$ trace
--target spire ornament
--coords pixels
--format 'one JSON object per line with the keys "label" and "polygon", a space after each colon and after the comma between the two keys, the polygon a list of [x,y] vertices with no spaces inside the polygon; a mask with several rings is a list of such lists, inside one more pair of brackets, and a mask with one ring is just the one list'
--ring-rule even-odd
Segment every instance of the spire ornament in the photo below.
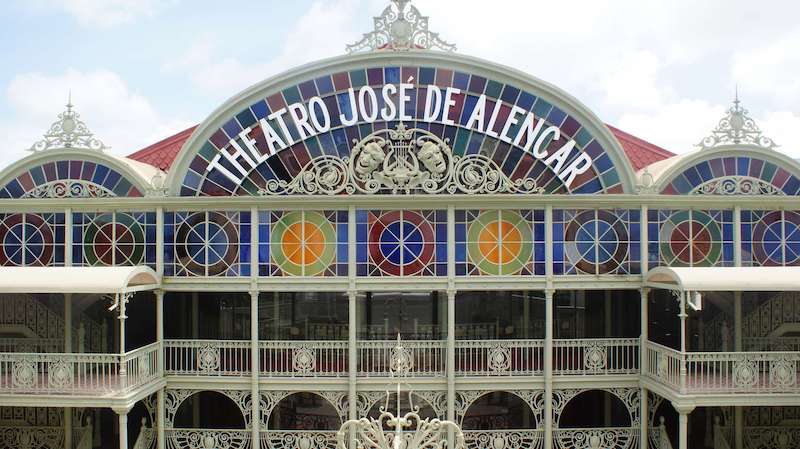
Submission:
{"label": "spire ornament", "polygon": [[771,150],[779,147],[772,139],[763,135],[760,129],[749,115],[749,111],[741,106],[737,91],[733,105],[728,111],[726,116],[719,122],[717,126],[708,137],[704,138],[697,146],[701,149],[709,149],[721,146],[730,145],[749,145]]}
{"label": "spire ornament", "polygon": [[74,111],[70,93],[69,99],[65,111],[58,115],[58,120],[52,124],[48,131],[44,134],[44,138],[33,145],[27,150],[34,152],[43,151],[53,149],[68,149],[102,151],[108,148],[90,132],[85,123],[80,119],[80,115]]}
{"label": "spire ornament", "polygon": [[423,16],[415,6],[410,4],[410,0],[391,0],[392,4],[388,5],[379,16],[373,18],[374,22],[374,30],[364,34],[361,40],[346,47],[347,53],[353,53],[364,50],[395,50],[430,49],[437,48],[444,51],[451,52],[455,51],[456,46],[441,39],[438,34],[429,30],[429,17]]}

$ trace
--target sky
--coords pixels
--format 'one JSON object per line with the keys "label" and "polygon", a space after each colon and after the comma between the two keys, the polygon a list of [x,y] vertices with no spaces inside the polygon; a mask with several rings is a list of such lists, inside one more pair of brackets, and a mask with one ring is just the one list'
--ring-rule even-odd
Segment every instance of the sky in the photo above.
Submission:
{"label": "sky", "polygon": [[[126,155],[202,121],[226,100],[256,82],[305,63],[344,54],[344,47],[372,29],[372,19],[388,4],[388,0],[88,0],[6,0],[0,3],[0,131],[4,142],[0,150],[0,168],[24,156],[64,108],[69,94],[82,119],[113,154]],[[551,2],[522,0],[413,0],[413,4],[430,17],[430,28],[458,47],[458,52],[517,68],[557,86],[576,97],[604,121],[676,153],[691,151],[716,125],[732,102],[737,85],[740,99],[762,130],[788,155],[800,159],[800,3],[795,0],[563,0]]]}

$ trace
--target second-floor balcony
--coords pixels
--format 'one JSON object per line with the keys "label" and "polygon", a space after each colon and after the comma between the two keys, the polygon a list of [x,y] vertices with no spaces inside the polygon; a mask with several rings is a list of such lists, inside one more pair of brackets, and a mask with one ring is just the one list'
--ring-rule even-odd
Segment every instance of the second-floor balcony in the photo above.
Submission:
{"label": "second-floor balcony", "polygon": [[736,393],[740,394],[777,393],[800,393],[800,352],[689,352],[685,353],[651,342],[646,342],[646,362],[643,375],[680,394],[703,394]]}
{"label": "second-floor balcony", "polygon": [[[347,377],[350,369],[348,341],[260,341],[259,345],[258,368],[260,377],[312,378]],[[544,340],[457,340],[454,347],[455,357],[454,374],[459,377],[542,376],[544,372]],[[249,376],[251,372],[251,343],[245,340],[168,340],[164,342],[165,374],[189,376]],[[604,339],[587,339],[555,340],[553,346],[553,371],[555,375],[635,375],[639,373],[639,339]],[[401,344],[411,360],[411,375],[415,377],[446,377],[447,344],[446,340],[406,340]],[[363,340],[356,343],[356,372],[359,377],[389,377],[391,369],[391,360],[397,344],[394,340]]]}

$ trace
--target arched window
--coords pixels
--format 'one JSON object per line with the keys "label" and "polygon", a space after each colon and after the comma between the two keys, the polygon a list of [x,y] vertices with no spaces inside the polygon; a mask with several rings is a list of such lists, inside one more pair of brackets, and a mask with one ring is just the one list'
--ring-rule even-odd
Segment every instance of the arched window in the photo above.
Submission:
{"label": "arched window", "polygon": [[290,395],[282,399],[273,409],[269,416],[268,429],[273,430],[293,430],[314,431],[337,430],[341,427],[341,420],[336,410],[328,400],[319,395],[308,392],[298,392]]}
{"label": "arched window", "polygon": [[177,410],[173,422],[174,428],[219,429],[246,429],[245,420],[240,409],[234,401],[224,394],[213,391],[200,391],[185,399]]}
{"label": "arched window", "polygon": [[475,400],[466,411],[461,425],[464,430],[491,430],[514,429],[536,429],[536,422],[533,412],[528,404],[519,397],[511,393],[499,391],[486,394]]}

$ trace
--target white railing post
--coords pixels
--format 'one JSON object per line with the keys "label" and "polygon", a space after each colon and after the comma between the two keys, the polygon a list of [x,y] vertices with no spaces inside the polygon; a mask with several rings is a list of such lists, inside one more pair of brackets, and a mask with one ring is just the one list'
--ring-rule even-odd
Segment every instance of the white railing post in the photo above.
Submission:
{"label": "white railing post", "polygon": [[678,449],[688,449],[688,420],[689,414],[694,410],[694,406],[679,405],[673,402],[672,405],[678,413],[679,422],[678,423],[679,430],[678,435],[678,442],[679,440]]}
{"label": "white railing post", "polygon": [[128,418],[127,414],[129,410],[127,409],[114,409],[114,412],[118,414],[118,423],[119,427],[118,431],[119,443],[119,449],[128,449],[128,430],[127,428]]}
{"label": "white railing post", "polygon": [[544,402],[545,408],[544,412],[545,432],[545,449],[551,449],[553,445],[553,411],[552,407],[553,389],[553,318],[554,311],[553,305],[554,290],[548,288],[545,292],[545,305],[546,309],[545,316],[545,336],[544,359],[544,381],[545,387]]}
{"label": "white railing post", "polygon": [[250,361],[251,367],[251,416],[252,438],[252,447],[257,447],[259,442],[260,424],[260,403],[259,380],[259,346],[258,323],[258,306],[259,292],[254,283],[253,288],[250,293],[250,329],[251,337],[250,352],[251,357]]}
{"label": "white railing post", "polygon": [[154,426],[156,429],[157,449],[166,449],[165,430],[166,411],[165,396],[165,388],[160,388],[157,393],[157,422]]}
{"label": "white railing post", "polygon": [[686,306],[686,299],[689,292],[681,292],[679,309],[680,325],[680,340],[681,344],[680,351],[680,390],[682,393],[686,391],[687,381],[687,372],[686,351],[687,347],[686,336],[686,321],[687,317]]}

